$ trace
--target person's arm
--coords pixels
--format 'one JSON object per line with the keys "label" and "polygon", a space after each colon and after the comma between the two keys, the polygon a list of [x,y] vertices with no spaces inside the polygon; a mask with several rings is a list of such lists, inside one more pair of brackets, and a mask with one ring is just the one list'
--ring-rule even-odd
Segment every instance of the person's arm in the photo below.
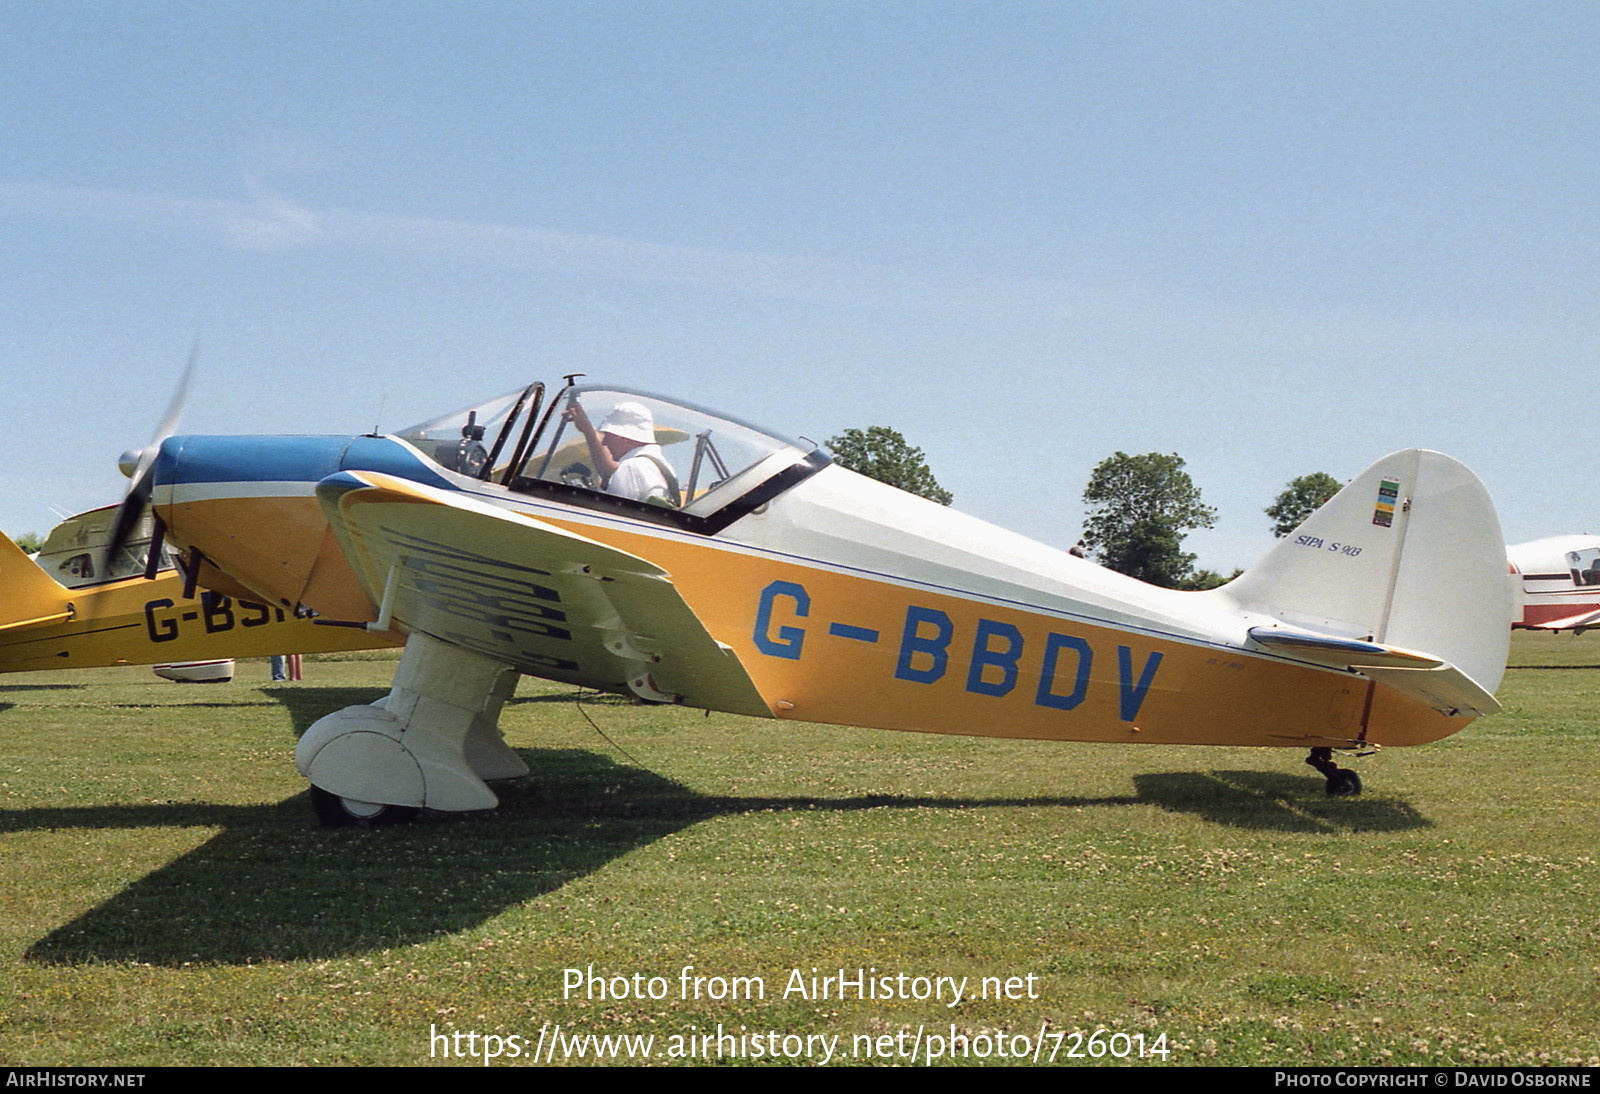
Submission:
{"label": "person's arm", "polygon": [[602,444],[599,432],[595,428],[579,402],[575,398],[564,413],[563,417],[574,425],[584,438],[588,448],[591,460],[603,484],[608,482],[617,470],[618,462]]}

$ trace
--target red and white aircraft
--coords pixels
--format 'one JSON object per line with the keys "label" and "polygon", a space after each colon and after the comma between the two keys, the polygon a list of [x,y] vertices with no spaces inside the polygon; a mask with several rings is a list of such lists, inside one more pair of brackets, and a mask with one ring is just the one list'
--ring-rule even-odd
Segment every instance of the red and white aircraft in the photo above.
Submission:
{"label": "red and white aircraft", "polygon": [[1556,536],[1508,547],[1508,559],[1513,575],[1520,577],[1522,607],[1513,618],[1513,628],[1580,631],[1590,628],[1600,628],[1600,536],[1580,534]]}

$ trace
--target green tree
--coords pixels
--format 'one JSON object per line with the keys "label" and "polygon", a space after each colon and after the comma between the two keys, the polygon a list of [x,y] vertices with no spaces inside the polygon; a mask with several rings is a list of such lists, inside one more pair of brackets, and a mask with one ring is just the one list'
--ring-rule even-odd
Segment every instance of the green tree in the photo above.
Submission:
{"label": "green tree", "polygon": [[928,466],[922,450],[909,444],[898,431],[883,426],[872,426],[865,430],[849,429],[825,442],[838,463],[851,470],[903,490],[945,505],[952,503],[953,495],[939,485]]}
{"label": "green tree", "polygon": [[14,541],[25,553],[32,554],[37,553],[43,545],[44,537],[36,533],[25,533],[16,537]]}
{"label": "green tree", "polygon": [[1088,510],[1082,544],[1103,565],[1138,579],[1166,587],[1182,587],[1193,571],[1195,555],[1181,550],[1183,538],[1191,530],[1213,527],[1216,510],[1202,503],[1200,492],[1184,469],[1185,461],[1175,454],[1150,453],[1134,456],[1119,451],[1096,466],[1083,495]]}
{"label": "green tree", "polygon": [[1235,579],[1243,573],[1242,569],[1237,568],[1229,575],[1225,576],[1215,571],[1208,569],[1195,569],[1176,587],[1187,590],[1206,590],[1219,587]]}
{"label": "green tree", "polygon": [[1341,489],[1339,481],[1323,471],[1296,477],[1264,512],[1273,520],[1273,535],[1282,538],[1295,530],[1319,507]]}

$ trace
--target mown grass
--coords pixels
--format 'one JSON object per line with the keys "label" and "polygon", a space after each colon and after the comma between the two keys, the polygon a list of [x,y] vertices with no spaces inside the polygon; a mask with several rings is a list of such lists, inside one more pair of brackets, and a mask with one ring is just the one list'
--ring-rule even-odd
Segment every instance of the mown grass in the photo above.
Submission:
{"label": "mown grass", "polygon": [[[619,751],[575,709],[571,691],[525,681],[502,724],[535,773],[504,788],[500,810],[380,831],[318,830],[289,757],[294,736],[324,711],[382,695],[392,663],[387,657],[310,661],[303,684],[268,685],[264,665],[245,665],[233,685],[178,686],[133,668],[0,678],[0,1062],[34,1064],[431,1063],[429,1029],[535,1036],[547,1022],[573,1033],[680,1033],[715,1029],[851,1035],[927,1031],[1116,1031],[1166,1037],[1167,1064],[1361,1064],[1600,1063],[1600,937],[1595,836],[1600,636],[1517,636],[1512,671],[1500,692],[1507,711],[1439,744],[1356,760],[1368,789],[1360,799],[1329,800],[1298,752],[1073,745],[930,737],[766,722],[588,697],[581,705]],[[1035,977],[1036,999],[931,1002],[781,998],[789,972],[862,968],[885,974]],[[663,976],[672,987],[665,1000],[563,998],[563,969],[590,967],[607,976]],[[706,975],[763,977],[766,1000],[679,999],[680,968]]]}

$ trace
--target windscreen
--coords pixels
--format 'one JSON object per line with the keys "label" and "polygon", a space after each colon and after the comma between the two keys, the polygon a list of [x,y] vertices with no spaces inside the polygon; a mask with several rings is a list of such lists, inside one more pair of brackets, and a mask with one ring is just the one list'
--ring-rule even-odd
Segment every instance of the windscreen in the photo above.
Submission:
{"label": "windscreen", "polygon": [[631,390],[588,386],[565,388],[558,396],[538,441],[522,469],[523,480],[551,482],[682,511],[695,516],[708,516],[754,487],[805,458],[813,447],[698,407]]}
{"label": "windscreen", "polygon": [[491,460],[497,463],[511,458],[512,451],[505,441],[523,413],[532,413],[527,401],[537,385],[514,390],[502,395],[412,426],[394,435],[412,444],[425,456],[449,470],[481,478],[500,470],[489,466]]}

